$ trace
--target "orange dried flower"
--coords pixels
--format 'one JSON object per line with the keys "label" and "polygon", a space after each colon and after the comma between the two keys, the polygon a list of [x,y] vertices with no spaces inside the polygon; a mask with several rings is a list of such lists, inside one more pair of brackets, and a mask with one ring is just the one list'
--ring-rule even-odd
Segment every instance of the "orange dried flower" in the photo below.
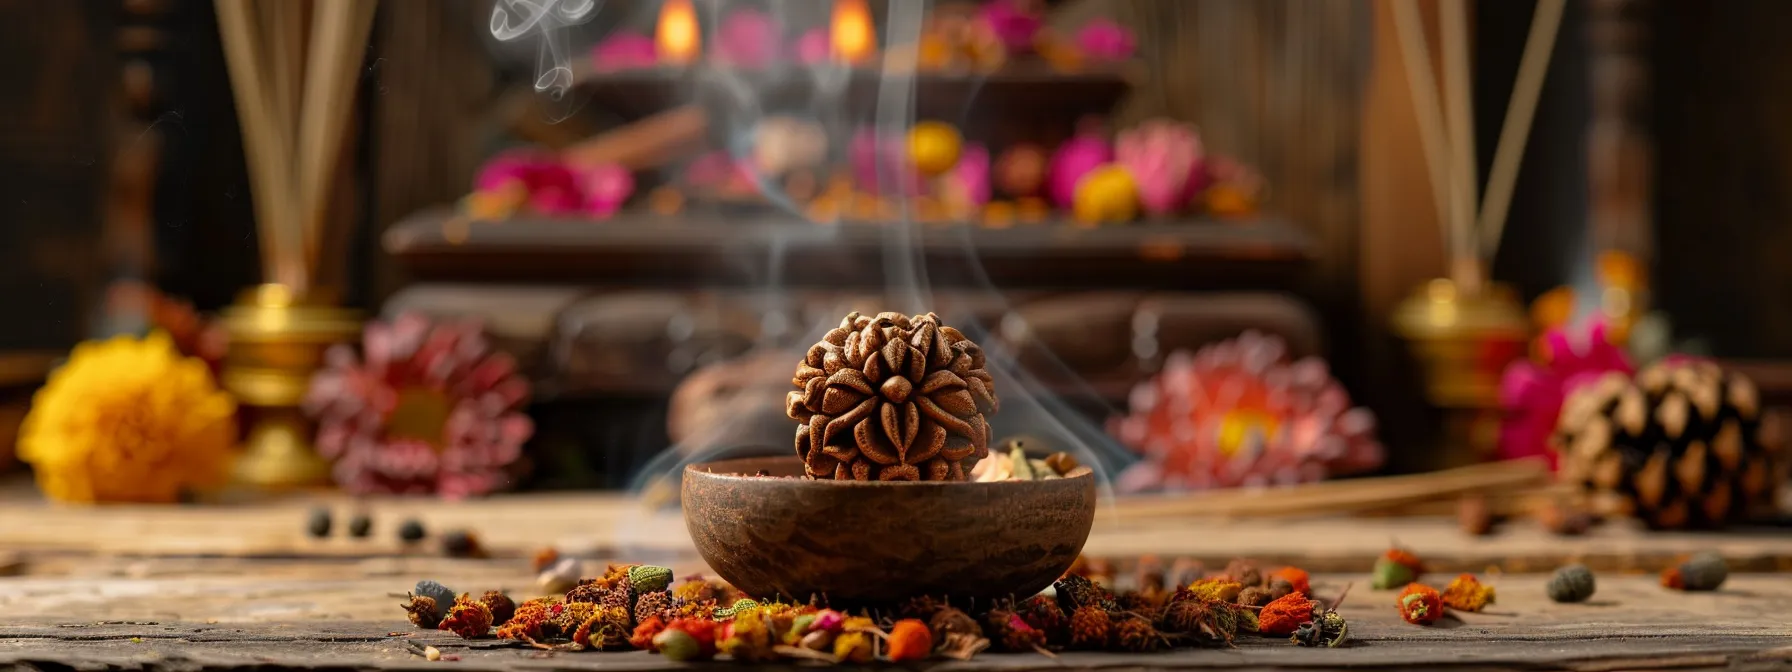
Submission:
{"label": "orange dried flower", "polygon": [[1409,623],[1421,625],[1428,625],[1437,621],[1443,614],[1442,598],[1437,590],[1423,584],[1411,583],[1401,592],[1396,603],[1403,619]]}
{"label": "orange dried flower", "polygon": [[465,639],[472,639],[485,636],[490,632],[494,615],[484,602],[472,599],[469,594],[462,594],[439,625],[439,629],[451,631]]}
{"label": "orange dried flower", "polygon": [[634,630],[629,639],[629,643],[637,649],[652,651],[656,650],[652,642],[653,638],[666,628],[664,621],[659,616],[651,616],[639,623]]}
{"label": "orange dried flower", "polygon": [[1480,583],[1472,574],[1464,573],[1453,579],[1442,593],[1442,603],[1452,609],[1474,612],[1482,610],[1486,605],[1494,602],[1495,598],[1494,588]]}
{"label": "orange dried flower", "polygon": [[1293,634],[1302,623],[1313,621],[1318,606],[1317,602],[1309,599],[1302,593],[1297,591],[1277,599],[1264,606],[1259,614],[1259,630],[1262,634],[1276,636],[1288,636]]}
{"label": "orange dried flower", "polygon": [[932,635],[926,624],[916,619],[905,619],[895,623],[889,633],[887,654],[890,661],[895,662],[925,659],[931,652],[933,647]]}
{"label": "orange dried flower", "polygon": [[1679,566],[1675,566],[1663,571],[1660,577],[1660,583],[1663,587],[1676,590],[1684,590],[1685,586],[1684,576]]}
{"label": "orange dried flower", "polygon": [[508,623],[498,629],[496,635],[502,639],[520,640],[525,639],[540,639],[542,634],[542,625],[559,614],[560,597],[547,597],[529,600],[518,606],[515,613]]}
{"label": "orange dried flower", "polygon": [[1109,639],[1111,620],[1108,612],[1098,607],[1079,607],[1073,612],[1070,622],[1070,643],[1073,647],[1087,649],[1100,649],[1105,647]]}
{"label": "orange dried flower", "polygon": [[630,644],[631,631],[629,627],[629,613],[625,607],[608,606],[595,608],[591,616],[583,621],[576,630],[572,638],[575,643],[599,650],[619,650]]}
{"label": "orange dried flower", "polygon": [[544,571],[558,562],[560,558],[558,550],[553,547],[544,547],[536,551],[532,559],[532,566],[535,572],[539,573]]}
{"label": "orange dried flower", "polygon": [[1414,553],[1402,548],[1391,548],[1383,556],[1389,560],[1406,567],[1412,571],[1415,575],[1422,573],[1422,562]]}
{"label": "orange dried flower", "polygon": [[1291,565],[1280,569],[1270,574],[1269,579],[1281,578],[1289,582],[1295,592],[1306,594],[1311,592],[1309,572]]}

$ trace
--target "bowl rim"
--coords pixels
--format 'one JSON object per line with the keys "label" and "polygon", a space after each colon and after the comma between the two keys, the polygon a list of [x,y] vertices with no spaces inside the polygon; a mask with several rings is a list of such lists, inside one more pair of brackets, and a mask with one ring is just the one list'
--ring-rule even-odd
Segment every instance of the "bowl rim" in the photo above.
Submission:
{"label": "bowl rim", "polygon": [[806,476],[788,477],[765,477],[731,471],[727,472],[709,471],[702,468],[739,462],[753,462],[762,463],[767,460],[788,461],[800,464],[800,459],[792,455],[776,456],[741,457],[686,464],[683,470],[685,475],[697,474],[706,479],[737,482],[788,482],[799,481],[813,484],[817,487],[858,487],[877,488],[900,487],[963,487],[970,486],[1027,487],[1031,485],[1063,481],[1067,484],[1094,480],[1094,472],[1088,465],[1080,465],[1068,474],[1055,479],[984,481],[843,481],[832,479],[817,479]]}

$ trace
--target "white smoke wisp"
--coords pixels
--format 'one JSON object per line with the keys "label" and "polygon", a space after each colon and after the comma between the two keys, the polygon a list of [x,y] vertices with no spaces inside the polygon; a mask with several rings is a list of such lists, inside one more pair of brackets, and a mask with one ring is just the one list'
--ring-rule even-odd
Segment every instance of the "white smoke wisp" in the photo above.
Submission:
{"label": "white smoke wisp", "polygon": [[533,35],[539,36],[540,44],[538,48],[536,90],[548,94],[555,100],[560,100],[572,86],[574,80],[569,51],[561,32],[564,28],[585,22],[595,14],[598,6],[597,0],[494,0],[489,31],[500,42],[511,42]]}

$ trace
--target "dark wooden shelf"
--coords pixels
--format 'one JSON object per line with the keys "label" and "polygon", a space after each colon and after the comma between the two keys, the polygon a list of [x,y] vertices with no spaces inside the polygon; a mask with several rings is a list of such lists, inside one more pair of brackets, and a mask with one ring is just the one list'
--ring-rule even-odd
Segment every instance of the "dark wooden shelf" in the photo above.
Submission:
{"label": "dark wooden shelf", "polygon": [[1313,252],[1310,236],[1278,218],[1236,223],[1193,221],[1084,228],[1058,222],[999,229],[953,225],[814,224],[779,215],[729,216],[690,214],[668,217],[636,212],[605,221],[522,217],[499,221],[473,221],[446,209],[418,214],[388,229],[383,246],[418,279],[500,282],[545,282],[662,287],[753,286],[883,287],[896,281],[908,257],[935,287],[1221,289],[1290,287]]}

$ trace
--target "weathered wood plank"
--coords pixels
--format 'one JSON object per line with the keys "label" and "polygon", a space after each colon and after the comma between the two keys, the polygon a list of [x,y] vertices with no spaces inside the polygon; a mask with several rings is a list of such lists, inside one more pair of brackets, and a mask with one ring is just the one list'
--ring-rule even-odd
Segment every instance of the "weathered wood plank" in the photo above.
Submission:
{"label": "weathered wood plank", "polygon": [[[408,568],[390,575],[365,579],[358,571],[391,572],[391,567],[338,568],[339,580],[320,576],[307,580],[272,580],[255,574],[262,568],[280,575],[294,568],[273,563],[245,563],[242,576],[215,577],[216,566],[195,568],[208,576],[137,579],[15,579],[0,581],[0,664],[102,665],[131,669],[221,669],[230,667],[404,669],[425,664],[407,652],[405,640],[413,640],[462,657],[459,666],[472,669],[667,669],[664,660],[642,653],[545,654],[489,641],[465,642],[445,633],[413,630],[382,592],[408,585],[414,570],[434,571],[451,586],[475,590],[502,576],[522,577],[507,563]],[[1556,605],[1542,597],[1542,576],[1495,577],[1501,598],[1491,613],[1470,614],[1429,629],[1398,622],[1391,593],[1357,588],[1339,611],[1351,621],[1355,645],[1339,650],[1302,649],[1274,639],[1246,639],[1236,650],[1190,650],[1142,656],[1069,652],[1053,662],[1040,656],[988,655],[969,663],[940,664],[929,669],[1108,668],[1228,667],[1274,669],[1357,667],[1439,669],[1645,669],[1784,665],[1792,648],[1792,635],[1779,620],[1761,617],[1792,609],[1792,585],[1773,577],[1739,576],[1724,590],[1708,594],[1668,593],[1649,577],[1601,576],[1599,595],[1584,605]],[[1332,596],[1356,576],[1318,576],[1316,592]],[[89,590],[86,603],[45,596],[78,594]]]}

